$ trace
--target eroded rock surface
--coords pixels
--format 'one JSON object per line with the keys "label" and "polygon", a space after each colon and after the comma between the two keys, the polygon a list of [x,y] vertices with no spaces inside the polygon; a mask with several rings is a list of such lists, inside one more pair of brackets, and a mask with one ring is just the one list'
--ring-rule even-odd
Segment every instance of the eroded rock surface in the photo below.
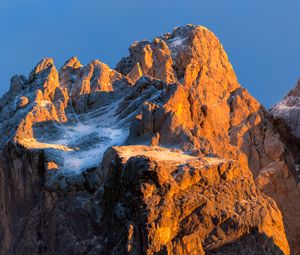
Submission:
{"label": "eroded rock surface", "polygon": [[300,217],[300,199],[299,180],[300,182],[299,153],[300,148],[299,139],[299,121],[300,113],[299,80],[295,87],[277,104],[270,109],[269,113],[274,125],[280,134],[284,142],[287,149],[285,153],[285,157],[291,171],[288,178],[282,178],[283,174],[277,171],[273,174],[275,177],[272,185],[268,184],[266,187],[268,193],[274,193],[274,190],[280,190],[281,195],[280,200],[276,203],[283,208],[282,211],[286,219],[286,225],[287,235],[290,236],[292,246],[295,247],[295,254],[300,254],[300,247],[299,243],[300,229],[299,221],[294,221]]}
{"label": "eroded rock surface", "polygon": [[[105,254],[212,254],[233,242],[243,238],[249,234],[259,237],[261,235],[270,241],[265,243],[255,243],[251,254],[257,254],[261,252],[265,254],[273,254],[272,247],[276,247],[276,254],[289,254],[289,247],[285,237],[281,214],[274,201],[263,195],[255,186],[250,173],[247,169],[242,169],[237,162],[213,157],[207,158],[188,157],[178,153],[155,147],[116,147],[108,151],[104,160],[104,165],[111,165],[105,177],[103,202],[105,229],[110,229],[107,233],[108,241],[104,244]],[[245,246],[237,250],[232,244],[231,248],[236,250],[229,254],[248,254],[249,247]]]}

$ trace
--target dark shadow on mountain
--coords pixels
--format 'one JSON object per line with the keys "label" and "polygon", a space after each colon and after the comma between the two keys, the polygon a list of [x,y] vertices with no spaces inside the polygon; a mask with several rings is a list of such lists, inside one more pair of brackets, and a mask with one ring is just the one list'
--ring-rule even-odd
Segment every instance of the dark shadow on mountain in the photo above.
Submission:
{"label": "dark shadow on mountain", "polygon": [[289,167],[289,168],[296,179],[299,183],[299,180],[297,180],[297,176],[295,174],[295,164],[300,164],[300,140],[295,137],[292,133],[291,129],[285,121],[281,119],[274,119],[269,116],[269,118],[276,130],[280,135],[283,139],[282,142],[285,144],[286,148],[285,154],[286,156],[285,160]]}
{"label": "dark shadow on mountain", "polygon": [[221,246],[221,247],[209,250],[206,250],[206,255],[284,255],[283,251],[275,244],[273,238],[270,238],[263,233],[258,233],[260,232],[256,229],[250,233],[230,243]]}

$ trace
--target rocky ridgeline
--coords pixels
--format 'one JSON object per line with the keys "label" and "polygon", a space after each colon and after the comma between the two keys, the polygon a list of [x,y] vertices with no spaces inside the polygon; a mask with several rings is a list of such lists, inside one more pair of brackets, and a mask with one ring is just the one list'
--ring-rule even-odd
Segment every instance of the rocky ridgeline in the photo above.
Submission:
{"label": "rocky ridgeline", "polygon": [[96,59],[84,67],[74,56],[58,72],[51,58],[43,59],[27,77],[17,76],[12,77],[10,90],[1,98],[0,107],[1,152],[0,163],[0,254],[287,254],[300,252],[298,218],[299,195],[293,172],[294,156],[285,137],[268,113],[238,82],[232,67],[222,46],[213,33],[203,27],[188,25],[150,41],[135,42],[129,49],[130,55],[122,59],[114,70]]}

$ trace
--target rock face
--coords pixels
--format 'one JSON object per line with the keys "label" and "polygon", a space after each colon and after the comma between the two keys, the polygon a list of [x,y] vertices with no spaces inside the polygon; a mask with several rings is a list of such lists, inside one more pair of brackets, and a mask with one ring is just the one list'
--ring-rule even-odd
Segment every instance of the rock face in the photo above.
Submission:
{"label": "rock face", "polygon": [[254,184],[249,171],[242,169],[237,162],[216,158],[200,158],[183,156],[175,152],[170,152],[165,149],[133,146],[131,147],[117,147],[110,150],[104,159],[104,165],[110,165],[109,171],[105,177],[103,202],[104,214],[103,222],[107,225],[108,244],[104,243],[105,254],[216,254],[220,247],[227,245],[226,249],[236,249],[236,251],[228,254],[259,254],[262,250],[264,254],[269,254],[264,243],[256,243],[254,247],[245,246],[238,249],[231,242],[236,242],[244,236],[250,244],[251,237],[255,239],[262,235],[267,238],[266,247],[282,247],[274,249],[274,254],[288,253],[289,249],[285,238],[283,226],[281,222],[281,215],[273,200],[261,194]]}
{"label": "rock face", "polygon": [[299,129],[300,99],[299,88],[300,86],[298,81],[297,85],[280,102],[271,108],[269,112],[274,125],[282,137],[286,147],[285,157],[291,171],[289,178],[281,179],[281,175],[275,178],[275,185],[268,185],[267,189],[269,193],[274,192],[274,189],[279,189],[281,194],[280,201],[277,203],[283,207],[288,209],[282,212],[286,215],[286,226],[287,233],[291,238],[291,244],[295,247],[295,255],[300,253],[299,237],[300,235],[300,228],[299,221],[294,220],[300,217],[299,210],[300,212],[300,192],[299,187],[300,175],[299,162],[300,164],[299,152],[300,148],[299,139],[300,138]]}
{"label": "rock face", "polygon": [[58,72],[51,58],[43,59],[29,75],[28,79],[23,76],[13,76],[10,89],[0,100],[0,218],[0,254],[288,254],[299,251],[299,237],[289,222],[291,213],[291,204],[283,201],[287,191],[280,189],[290,183],[289,190],[294,192],[295,182],[288,167],[291,163],[289,149],[275,129],[265,109],[239,84],[222,46],[213,33],[203,27],[188,25],[150,41],[135,42],[130,48],[130,55],[122,59],[114,70],[96,59],[84,67],[76,57],[70,58]]}

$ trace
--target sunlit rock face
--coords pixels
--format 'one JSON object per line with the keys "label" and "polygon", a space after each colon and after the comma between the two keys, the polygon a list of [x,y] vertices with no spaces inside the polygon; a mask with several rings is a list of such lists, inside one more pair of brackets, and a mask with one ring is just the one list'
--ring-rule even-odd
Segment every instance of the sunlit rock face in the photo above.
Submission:
{"label": "sunlit rock face", "polygon": [[[281,214],[274,201],[264,195],[256,188],[251,175],[247,169],[242,169],[237,162],[213,157],[192,157],[157,147],[133,146],[111,148],[106,154],[104,165],[110,164],[109,170],[105,175],[103,203],[104,212],[103,217],[104,228],[109,230],[107,234],[107,241],[103,243],[103,254],[218,254],[218,250],[226,249],[234,251],[227,254],[270,254],[267,249],[272,249],[273,254],[289,254],[289,247],[285,237]],[[237,249],[236,245],[244,238],[244,244]],[[260,242],[260,238],[265,240]]]}
{"label": "sunlit rock face", "polygon": [[[286,147],[267,116],[266,110],[239,84],[224,49],[214,34],[204,27],[187,25],[149,41],[136,42],[129,48],[129,56],[124,58],[112,69],[97,59],[83,66],[76,57],[70,58],[58,72],[51,58],[44,58],[27,77],[23,76],[13,76],[10,89],[1,99],[0,106],[0,183],[0,254],[289,254],[297,249],[295,234],[282,216],[286,217],[291,209],[287,203],[281,203],[285,196],[290,196],[276,188],[286,182],[294,183],[286,163]],[[267,197],[261,189],[273,198]]]}

